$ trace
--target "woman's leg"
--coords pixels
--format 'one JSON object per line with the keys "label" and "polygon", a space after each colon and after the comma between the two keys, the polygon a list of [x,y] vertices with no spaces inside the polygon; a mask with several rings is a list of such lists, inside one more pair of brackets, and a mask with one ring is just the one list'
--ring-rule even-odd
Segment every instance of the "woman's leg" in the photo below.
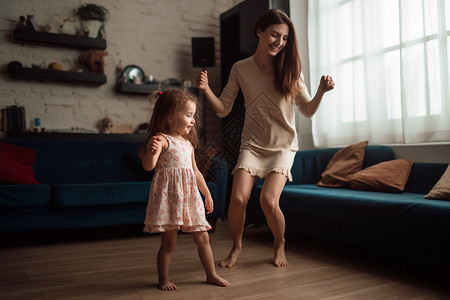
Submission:
{"label": "woman's leg", "polygon": [[244,229],[245,217],[245,211],[256,177],[253,176],[248,172],[242,169],[240,169],[235,172],[233,180],[232,191],[228,212],[228,218],[229,226],[233,242],[232,248],[227,258],[220,262],[219,266],[231,268],[236,262],[242,248],[242,237]]}
{"label": "woman's leg", "polygon": [[208,283],[210,283],[225,287],[229,285],[229,282],[217,275],[215,268],[213,255],[212,250],[210,246],[209,239],[209,234],[205,231],[203,232],[195,232],[191,233],[192,236],[197,246],[198,250],[199,257],[207,276],[206,281]]}
{"label": "woman's leg", "polygon": [[177,288],[175,284],[170,281],[169,276],[169,271],[171,259],[171,255],[175,247],[177,242],[177,238],[178,230],[171,230],[173,231],[163,232],[160,233],[161,239],[161,243],[159,251],[157,255],[157,267],[159,279],[159,283],[158,285],[160,289],[168,291],[176,290]]}
{"label": "woman's leg", "polygon": [[273,264],[277,267],[286,266],[288,265],[285,254],[285,240],[284,236],[285,232],[285,221],[284,216],[279,206],[279,201],[281,193],[286,182],[286,176],[279,173],[272,172],[266,176],[260,196],[260,201],[261,207],[266,217],[267,223],[274,237],[274,257]]}

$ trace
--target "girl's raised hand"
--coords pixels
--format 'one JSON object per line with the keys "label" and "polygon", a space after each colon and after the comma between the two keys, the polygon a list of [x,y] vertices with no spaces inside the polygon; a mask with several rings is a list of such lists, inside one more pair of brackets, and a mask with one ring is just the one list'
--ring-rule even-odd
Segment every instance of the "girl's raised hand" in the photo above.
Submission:
{"label": "girl's raised hand", "polygon": [[206,90],[208,87],[208,79],[207,72],[206,70],[201,72],[196,76],[196,83],[197,87],[201,90]]}
{"label": "girl's raised hand", "polygon": [[147,145],[147,150],[148,152],[157,153],[158,149],[162,148],[162,137],[158,135],[154,135],[149,141]]}

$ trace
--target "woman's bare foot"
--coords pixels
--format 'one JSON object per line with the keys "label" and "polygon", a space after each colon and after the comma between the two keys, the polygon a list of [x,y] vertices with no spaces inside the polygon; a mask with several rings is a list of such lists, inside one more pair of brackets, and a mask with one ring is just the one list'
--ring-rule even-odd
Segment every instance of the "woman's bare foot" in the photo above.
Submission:
{"label": "woman's bare foot", "polygon": [[240,249],[233,248],[230,252],[227,258],[225,259],[219,263],[219,266],[222,267],[230,268],[234,266],[240,253]]}
{"label": "woman's bare foot", "polygon": [[283,267],[288,266],[288,263],[285,255],[284,244],[274,249],[274,258],[273,263],[275,267]]}
{"label": "woman's bare foot", "polygon": [[158,286],[161,290],[168,291],[173,291],[178,289],[176,285],[169,280],[165,281],[160,281],[158,285]]}
{"label": "woman's bare foot", "polygon": [[222,278],[216,274],[215,276],[211,276],[207,277],[207,278],[206,282],[210,284],[214,284],[220,286],[225,287],[229,286],[229,282],[226,280]]}

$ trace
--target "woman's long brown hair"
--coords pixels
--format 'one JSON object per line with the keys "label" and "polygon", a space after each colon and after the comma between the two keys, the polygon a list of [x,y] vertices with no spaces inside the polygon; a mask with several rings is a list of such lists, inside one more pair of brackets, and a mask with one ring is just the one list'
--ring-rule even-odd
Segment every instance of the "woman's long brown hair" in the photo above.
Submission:
{"label": "woman's long brown hair", "polygon": [[270,26],[276,24],[286,24],[289,28],[288,39],[286,45],[280,53],[274,58],[275,68],[275,88],[285,97],[289,96],[294,97],[300,92],[300,86],[298,80],[300,79],[301,71],[301,63],[295,29],[291,20],[283,11],[276,9],[269,9],[262,14],[257,20],[254,27],[254,33],[257,37],[258,28],[264,31]]}
{"label": "woman's long brown hair", "polygon": [[188,135],[183,135],[184,138],[190,141],[194,148],[196,148],[198,144],[198,139],[197,132],[199,124],[199,106],[197,97],[188,91],[179,89],[171,89],[163,92],[155,91],[149,94],[150,103],[156,101],[154,107],[144,142],[139,152],[139,156],[142,158],[146,152],[146,146],[151,137],[159,133],[168,133],[173,126],[176,126],[176,114],[184,109],[188,101],[194,102],[197,108],[194,117],[195,123]]}

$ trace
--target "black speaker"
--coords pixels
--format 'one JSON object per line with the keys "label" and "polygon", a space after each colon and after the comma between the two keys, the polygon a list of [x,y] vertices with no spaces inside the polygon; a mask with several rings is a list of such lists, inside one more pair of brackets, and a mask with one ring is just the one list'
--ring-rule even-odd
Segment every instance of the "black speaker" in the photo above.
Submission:
{"label": "black speaker", "polygon": [[192,46],[192,55],[193,67],[202,67],[203,69],[206,67],[215,67],[215,56],[214,37],[194,37],[191,42]]}

